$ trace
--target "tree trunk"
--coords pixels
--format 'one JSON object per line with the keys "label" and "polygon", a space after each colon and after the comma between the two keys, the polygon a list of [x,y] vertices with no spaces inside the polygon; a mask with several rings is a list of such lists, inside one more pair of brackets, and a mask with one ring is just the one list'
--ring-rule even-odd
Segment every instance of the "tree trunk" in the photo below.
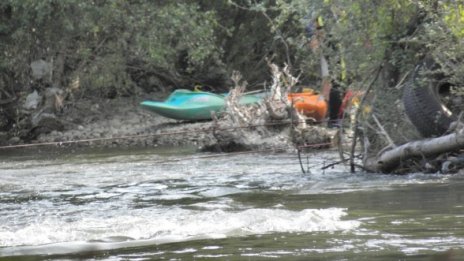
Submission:
{"label": "tree trunk", "polygon": [[401,161],[402,161],[416,157],[428,157],[437,155],[442,153],[455,151],[460,149],[464,149],[464,127],[450,134],[435,138],[428,139],[410,142],[396,148],[380,152],[377,156],[366,160],[364,166],[369,170],[375,172],[390,172],[400,165]]}

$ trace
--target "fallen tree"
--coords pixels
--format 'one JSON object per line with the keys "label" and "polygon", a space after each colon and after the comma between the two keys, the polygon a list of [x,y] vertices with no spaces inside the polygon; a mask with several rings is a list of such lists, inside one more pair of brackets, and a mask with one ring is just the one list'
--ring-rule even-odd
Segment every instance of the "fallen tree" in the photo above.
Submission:
{"label": "fallen tree", "polygon": [[[365,168],[374,172],[390,172],[401,167],[402,163],[412,159],[426,159],[437,158],[440,154],[458,151],[464,149],[464,127],[461,125],[455,132],[439,137],[409,142],[400,146],[393,148],[388,148],[381,151],[374,157],[367,158],[364,163]],[[443,170],[443,166],[446,162],[452,160],[445,158],[441,160],[442,166],[440,169]]]}

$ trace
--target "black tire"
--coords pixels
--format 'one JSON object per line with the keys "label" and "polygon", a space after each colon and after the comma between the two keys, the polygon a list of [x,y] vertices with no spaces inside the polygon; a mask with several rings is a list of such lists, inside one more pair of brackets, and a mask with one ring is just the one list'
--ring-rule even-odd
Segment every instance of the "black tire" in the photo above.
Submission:
{"label": "black tire", "polygon": [[441,136],[447,131],[451,123],[456,120],[456,116],[449,110],[441,100],[439,94],[440,88],[446,85],[445,77],[439,75],[429,76],[425,76],[425,74],[436,69],[436,64],[428,60],[417,66],[410,80],[406,85],[403,95],[403,102],[407,116],[422,136],[427,137]]}

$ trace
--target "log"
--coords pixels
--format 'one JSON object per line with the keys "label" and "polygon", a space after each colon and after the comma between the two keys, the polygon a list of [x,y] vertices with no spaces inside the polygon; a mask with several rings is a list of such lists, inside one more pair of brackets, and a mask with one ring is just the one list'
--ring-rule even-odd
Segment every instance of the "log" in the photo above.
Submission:
{"label": "log", "polygon": [[366,159],[364,163],[365,168],[374,172],[385,172],[385,173],[394,171],[396,167],[398,167],[402,161],[413,158],[420,157],[429,157],[438,155],[443,153],[455,151],[462,149],[464,149],[464,128],[461,128],[453,133],[435,138],[421,140],[409,142],[398,147],[381,151],[377,156]]}

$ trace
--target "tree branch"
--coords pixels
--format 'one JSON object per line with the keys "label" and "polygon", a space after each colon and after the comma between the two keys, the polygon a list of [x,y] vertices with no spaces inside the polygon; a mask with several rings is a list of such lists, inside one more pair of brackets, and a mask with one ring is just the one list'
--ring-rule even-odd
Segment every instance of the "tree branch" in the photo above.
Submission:
{"label": "tree branch", "polygon": [[355,117],[354,132],[352,144],[351,148],[350,161],[350,169],[351,173],[355,173],[355,167],[354,156],[356,144],[357,137],[359,134],[359,116],[366,99],[368,95],[372,89],[374,84],[378,78],[383,68],[383,64],[381,64],[377,69],[377,71],[374,77],[374,78],[366,90],[360,102],[358,107],[356,109]]}
{"label": "tree branch", "polygon": [[368,169],[378,172],[390,172],[399,165],[401,161],[417,157],[428,157],[455,150],[464,149],[464,128],[461,129],[451,134],[435,138],[410,142],[390,150],[386,150],[382,152],[374,158],[367,159],[365,165]]}

